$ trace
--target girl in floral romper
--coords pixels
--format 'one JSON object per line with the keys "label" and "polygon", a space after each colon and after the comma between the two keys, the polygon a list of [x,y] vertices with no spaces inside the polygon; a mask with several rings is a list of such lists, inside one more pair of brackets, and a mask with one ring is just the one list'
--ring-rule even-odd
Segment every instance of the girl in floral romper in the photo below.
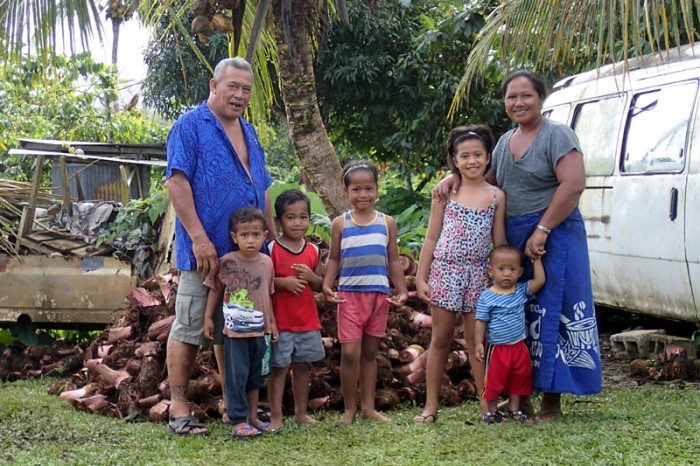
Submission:
{"label": "girl in floral romper", "polygon": [[[483,124],[455,127],[449,134],[447,162],[453,172],[462,178],[458,191],[452,192],[447,203],[433,198],[428,230],[421,252],[416,280],[418,297],[429,304],[432,317],[432,332],[426,372],[426,402],[423,412],[413,419],[420,424],[436,422],[439,403],[440,388],[448,354],[454,339],[454,331],[459,314],[464,314],[464,330],[472,372],[480,396],[483,389],[484,365],[475,359],[475,309],[479,294],[491,284],[486,271],[491,243],[497,246],[507,243],[505,231],[505,193],[485,181],[484,176],[490,164],[494,138],[489,128]],[[482,413],[486,404],[480,399]]]}

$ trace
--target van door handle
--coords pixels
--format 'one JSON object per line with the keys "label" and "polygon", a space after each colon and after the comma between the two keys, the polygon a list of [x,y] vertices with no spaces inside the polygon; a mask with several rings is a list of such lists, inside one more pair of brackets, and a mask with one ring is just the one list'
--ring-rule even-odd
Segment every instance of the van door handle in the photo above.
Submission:
{"label": "van door handle", "polygon": [[669,218],[674,222],[677,217],[677,213],[678,195],[678,191],[676,188],[672,188],[671,191],[670,209]]}

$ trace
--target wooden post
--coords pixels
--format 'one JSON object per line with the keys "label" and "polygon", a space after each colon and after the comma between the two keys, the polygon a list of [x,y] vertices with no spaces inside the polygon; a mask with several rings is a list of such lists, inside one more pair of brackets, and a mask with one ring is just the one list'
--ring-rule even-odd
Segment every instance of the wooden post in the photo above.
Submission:
{"label": "wooden post", "polygon": [[137,170],[130,171],[128,167],[124,165],[120,165],[119,167],[121,175],[121,184],[120,188],[122,205],[127,205],[130,199],[131,191],[131,182],[136,171]]}
{"label": "wooden post", "polygon": [[32,182],[32,186],[30,196],[29,205],[24,207],[20,221],[15,247],[17,252],[19,252],[22,237],[30,233],[32,229],[37,201],[43,173],[43,169],[44,155],[37,155],[35,162],[35,168]]}
{"label": "wooden post", "polygon": [[172,203],[169,202],[164,213],[159,233],[159,237],[155,257],[155,264],[154,269],[157,274],[161,275],[165,273],[174,266],[174,259],[171,255],[174,240],[174,236],[176,215]]}
{"label": "wooden post", "polygon": [[70,192],[70,188],[68,180],[66,164],[66,158],[63,154],[59,158],[59,167],[61,179],[61,184],[63,205],[65,210],[70,217],[72,214],[72,202]]}

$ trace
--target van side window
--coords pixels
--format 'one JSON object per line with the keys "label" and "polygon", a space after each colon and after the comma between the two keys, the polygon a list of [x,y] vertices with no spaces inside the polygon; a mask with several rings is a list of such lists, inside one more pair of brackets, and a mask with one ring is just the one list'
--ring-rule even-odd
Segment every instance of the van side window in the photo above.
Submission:
{"label": "van side window", "polygon": [[611,175],[614,171],[617,142],[617,137],[624,109],[624,94],[582,104],[577,107],[573,123],[573,128],[579,139],[583,153],[586,175]]}
{"label": "van side window", "polygon": [[686,158],[685,148],[689,122],[697,88],[697,82],[690,82],[653,91],[636,94],[629,112],[621,170],[630,173],[679,172],[683,170]]}
{"label": "van side window", "polygon": [[563,124],[568,124],[568,117],[569,113],[570,105],[567,104],[554,107],[543,112],[544,117]]}

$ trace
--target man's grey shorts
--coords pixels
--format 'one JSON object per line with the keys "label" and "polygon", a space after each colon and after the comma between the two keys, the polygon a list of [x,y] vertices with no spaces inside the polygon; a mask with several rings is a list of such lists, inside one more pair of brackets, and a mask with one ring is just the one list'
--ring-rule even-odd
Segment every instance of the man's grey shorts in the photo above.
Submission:
{"label": "man's grey shorts", "polygon": [[223,319],[222,304],[217,305],[214,315],[214,340],[204,340],[203,335],[204,317],[209,292],[209,288],[204,285],[202,275],[196,271],[180,271],[180,276],[175,307],[176,318],[171,329],[169,337],[174,340],[198,346],[208,346],[212,344],[223,344]]}
{"label": "man's grey shorts", "polygon": [[306,363],[320,361],[325,357],[325,352],[322,342],[320,330],[314,330],[305,332],[280,332],[278,340],[272,344],[270,363],[272,367],[287,367],[293,362]]}

